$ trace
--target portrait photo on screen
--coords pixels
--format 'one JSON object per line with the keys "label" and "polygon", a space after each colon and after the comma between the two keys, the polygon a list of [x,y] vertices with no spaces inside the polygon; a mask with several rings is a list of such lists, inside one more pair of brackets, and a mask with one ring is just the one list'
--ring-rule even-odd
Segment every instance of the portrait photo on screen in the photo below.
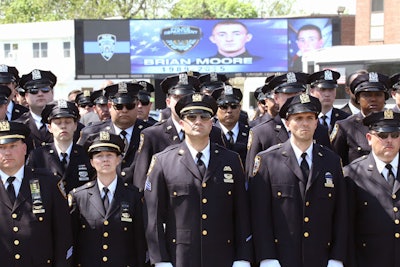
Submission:
{"label": "portrait photo on screen", "polygon": [[326,47],[332,47],[332,20],[328,18],[301,18],[297,19],[288,19],[288,71],[302,71],[302,59],[303,55],[311,51],[314,51]]}

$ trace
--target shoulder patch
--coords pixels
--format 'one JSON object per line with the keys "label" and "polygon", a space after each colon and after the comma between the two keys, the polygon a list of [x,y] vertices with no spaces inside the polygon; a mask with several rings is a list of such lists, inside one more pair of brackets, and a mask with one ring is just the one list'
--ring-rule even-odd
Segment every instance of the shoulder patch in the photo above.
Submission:
{"label": "shoulder patch", "polygon": [[339,127],[339,126],[336,122],[333,129],[330,135],[330,141],[332,142],[336,137]]}
{"label": "shoulder patch", "polygon": [[253,137],[253,131],[251,130],[250,129],[249,133],[247,145],[247,148],[248,152],[250,148],[252,144],[253,139],[252,141]]}
{"label": "shoulder patch", "polygon": [[140,153],[142,149],[144,141],[144,135],[142,132],[140,135],[140,141],[137,153]]}
{"label": "shoulder patch", "polygon": [[147,176],[150,175],[150,174],[152,171],[156,162],[156,156],[153,156],[150,164],[149,167],[147,174]]}
{"label": "shoulder patch", "polygon": [[261,160],[260,156],[256,156],[254,160],[253,170],[252,172],[252,176],[255,176],[258,172],[261,164]]}

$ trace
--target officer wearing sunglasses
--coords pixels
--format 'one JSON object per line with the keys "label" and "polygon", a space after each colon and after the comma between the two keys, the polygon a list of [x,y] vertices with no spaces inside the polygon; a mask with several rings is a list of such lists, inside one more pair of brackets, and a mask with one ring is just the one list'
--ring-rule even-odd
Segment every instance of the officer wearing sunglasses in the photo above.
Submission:
{"label": "officer wearing sunglasses", "polygon": [[134,160],[136,152],[139,146],[140,135],[142,130],[150,126],[150,125],[142,120],[137,118],[137,114],[138,92],[144,88],[139,83],[126,82],[121,82],[121,83],[110,85],[104,89],[105,95],[108,99],[108,105],[111,118],[107,120],[87,126],[82,131],[78,144],[83,145],[91,134],[106,131],[120,136],[124,140],[125,146],[125,151],[123,151],[123,159],[118,170],[122,177],[131,183],[133,174],[132,173],[134,166]]}
{"label": "officer wearing sunglasses", "polygon": [[344,168],[345,179],[348,184],[348,204],[350,217],[349,248],[350,246],[349,262],[346,266],[361,266],[365,267],[380,266],[396,266],[400,249],[397,245],[400,229],[400,214],[398,210],[400,203],[399,151],[400,147],[400,114],[389,110],[371,113],[362,120],[363,124],[367,129],[366,138],[371,149],[370,153],[355,160]]}
{"label": "officer wearing sunglasses", "polygon": [[146,122],[151,125],[153,125],[158,121],[149,115],[152,107],[151,97],[151,93],[154,92],[154,87],[152,84],[145,81],[139,81],[136,83],[138,83],[143,86],[144,89],[139,91],[138,96],[138,118]]}

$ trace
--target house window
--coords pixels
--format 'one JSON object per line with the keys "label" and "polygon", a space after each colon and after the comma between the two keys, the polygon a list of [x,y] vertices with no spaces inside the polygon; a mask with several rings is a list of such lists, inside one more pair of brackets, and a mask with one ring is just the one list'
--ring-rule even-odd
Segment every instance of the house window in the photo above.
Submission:
{"label": "house window", "polygon": [[4,46],[4,58],[15,58],[17,54],[18,50],[18,44],[14,43],[5,43]]}
{"label": "house window", "polygon": [[33,43],[33,57],[36,58],[47,58],[48,54],[48,47],[47,42],[43,42],[39,43]]}
{"label": "house window", "polygon": [[71,55],[71,43],[69,42],[63,42],[63,46],[64,56],[65,58],[69,58]]}
{"label": "house window", "polygon": [[384,39],[384,0],[371,0],[371,4],[370,31],[370,41],[383,41]]}

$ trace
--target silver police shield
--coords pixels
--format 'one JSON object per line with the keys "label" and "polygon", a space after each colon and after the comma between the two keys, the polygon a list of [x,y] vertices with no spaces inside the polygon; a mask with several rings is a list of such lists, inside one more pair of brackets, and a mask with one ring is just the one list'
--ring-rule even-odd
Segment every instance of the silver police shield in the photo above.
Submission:
{"label": "silver police shield", "polygon": [[160,35],[161,39],[166,46],[171,50],[178,53],[182,54],[187,52],[196,46],[202,37],[202,33],[200,28],[193,26],[171,26],[173,27],[163,28]]}
{"label": "silver police shield", "polygon": [[115,49],[116,41],[116,36],[112,34],[100,34],[99,36],[98,34],[97,40],[100,50],[102,57],[107,61],[109,61],[112,57],[114,53]]}

